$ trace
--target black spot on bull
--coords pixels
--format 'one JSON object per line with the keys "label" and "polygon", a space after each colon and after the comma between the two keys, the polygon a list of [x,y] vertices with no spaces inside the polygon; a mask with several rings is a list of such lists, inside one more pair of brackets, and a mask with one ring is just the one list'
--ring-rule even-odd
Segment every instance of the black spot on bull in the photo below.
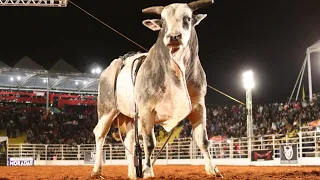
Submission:
{"label": "black spot on bull", "polygon": [[203,136],[203,141],[202,139],[205,150],[206,149],[207,149],[209,145],[209,141],[208,141],[206,136]]}
{"label": "black spot on bull", "polygon": [[[149,151],[145,153],[149,153],[148,154],[150,157],[155,146],[153,139],[152,134],[148,135],[147,136],[147,140],[146,138],[147,144],[147,151]],[[151,167],[151,162],[149,159],[146,163],[147,166],[150,167]]]}
{"label": "black spot on bull", "polygon": [[183,28],[187,30],[189,30],[190,26],[191,18],[187,16],[186,15],[183,19]]}

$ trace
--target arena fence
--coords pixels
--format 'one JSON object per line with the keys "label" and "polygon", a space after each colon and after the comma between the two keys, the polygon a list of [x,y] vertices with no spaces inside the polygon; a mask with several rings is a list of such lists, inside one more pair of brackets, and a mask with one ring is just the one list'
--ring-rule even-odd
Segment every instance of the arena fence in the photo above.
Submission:
{"label": "arena fence", "polygon": [[[210,143],[209,150],[214,162],[218,165],[266,165],[270,166],[281,165],[320,165],[320,132],[312,131],[298,133],[296,137],[290,137],[283,135],[273,135],[249,138],[230,138],[226,142]],[[88,165],[94,163],[95,155],[95,145],[91,144],[79,145],[55,144],[8,144],[8,157],[13,159],[20,158],[32,158],[35,165]],[[180,164],[189,165],[197,165],[204,164],[203,157],[195,141],[190,138],[184,138],[167,144],[157,160],[156,165]],[[104,145],[104,161],[105,165],[127,165],[124,146],[120,143],[118,144],[108,144]],[[159,143],[155,149],[152,158],[158,153],[162,145]]]}

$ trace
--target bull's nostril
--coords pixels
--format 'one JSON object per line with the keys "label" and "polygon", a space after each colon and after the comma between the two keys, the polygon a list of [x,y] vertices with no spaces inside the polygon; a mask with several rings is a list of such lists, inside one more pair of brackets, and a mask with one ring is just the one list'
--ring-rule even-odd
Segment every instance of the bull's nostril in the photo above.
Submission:
{"label": "bull's nostril", "polygon": [[169,34],[170,40],[175,41],[180,40],[182,36],[181,34],[176,34],[178,35],[170,35]]}

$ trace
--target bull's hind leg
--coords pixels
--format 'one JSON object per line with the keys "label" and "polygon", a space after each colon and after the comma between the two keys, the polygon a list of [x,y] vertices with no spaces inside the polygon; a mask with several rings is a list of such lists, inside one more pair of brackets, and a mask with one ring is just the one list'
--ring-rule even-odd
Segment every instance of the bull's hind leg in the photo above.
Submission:
{"label": "bull's hind leg", "polygon": [[205,170],[208,175],[215,175],[218,177],[222,177],[222,176],[215,164],[213,163],[210,155],[208,149],[208,144],[209,144],[207,135],[206,126],[206,108],[204,102],[204,100],[194,107],[192,112],[188,117],[192,124],[193,130],[193,137],[195,138],[196,142],[204,157],[205,161]]}
{"label": "bull's hind leg", "polygon": [[110,112],[99,116],[99,120],[97,125],[96,126],[93,131],[95,135],[96,145],[96,158],[92,174],[91,173],[91,177],[97,177],[101,176],[103,164],[103,156],[102,151],[103,153],[103,147],[106,135],[109,131],[111,126],[114,119],[118,113],[118,111],[116,110],[110,110]]}
{"label": "bull's hind leg", "polygon": [[93,177],[100,176],[102,170],[103,156],[102,154],[103,146],[106,134],[108,133],[111,125],[115,117],[118,115],[119,111],[116,109],[117,105],[114,92],[115,88],[114,89],[115,81],[118,72],[122,66],[122,59],[116,59],[109,65],[107,69],[102,72],[100,76],[98,94],[98,101],[97,105],[98,111],[98,123],[93,131],[95,135],[96,143],[96,158],[92,174],[90,175]]}
{"label": "bull's hind leg", "polygon": [[124,142],[127,149],[126,150],[126,154],[128,161],[128,178],[131,179],[136,179],[136,173],[134,161],[134,132],[135,132],[133,127],[133,122],[129,122],[131,123],[128,123],[126,127],[127,127],[127,134],[126,138]]}
{"label": "bull's hind leg", "polygon": [[119,116],[125,121],[126,125],[126,137],[124,141],[126,156],[128,160],[128,178],[131,179],[136,179],[136,174],[134,162],[134,134],[135,136],[134,124],[133,119],[130,118],[125,116]]}

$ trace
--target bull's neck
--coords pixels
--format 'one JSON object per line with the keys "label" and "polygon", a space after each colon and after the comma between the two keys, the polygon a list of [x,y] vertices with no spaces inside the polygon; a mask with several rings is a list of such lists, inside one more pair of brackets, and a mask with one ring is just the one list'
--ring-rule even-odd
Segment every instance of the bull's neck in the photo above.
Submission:
{"label": "bull's neck", "polygon": [[171,59],[172,61],[180,66],[180,69],[181,67],[184,72],[186,67],[190,61],[191,57],[191,53],[189,45],[188,46],[181,48],[176,52],[173,54],[171,54]]}
{"label": "bull's neck", "polygon": [[162,68],[165,70],[171,69],[170,68],[172,61],[173,61],[178,64],[181,69],[181,70],[185,71],[192,67],[193,67],[194,59],[197,58],[198,54],[198,40],[196,34],[194,34],[186,47],[181,47],[176,53],[172,54],[170,53],[170,49],[166,46],[165,46],[163,42],[163,38],[160,36],[155,44],[151,49],[149,54],[151,54],[151,58],[155,66],[156,73],[158,68]]}
{"label": "bull's neck", "polygon": [[185,71],[186,68],[185,68],[188,63],[186,62],[190,61],[190,51],[189,46],[182,48],[175,53],[174,54],[170,54],[170,52],[169,48],[163,45],[160,49],[157,44],[155,44],[148,54],[152,56],[150,59],[152,61],[153,67],[154,72],[159,72],[160,68],[161,69],[165,71],[171,71],[171,65],[172,63],[176,63],[179,67],[181,70]]}

